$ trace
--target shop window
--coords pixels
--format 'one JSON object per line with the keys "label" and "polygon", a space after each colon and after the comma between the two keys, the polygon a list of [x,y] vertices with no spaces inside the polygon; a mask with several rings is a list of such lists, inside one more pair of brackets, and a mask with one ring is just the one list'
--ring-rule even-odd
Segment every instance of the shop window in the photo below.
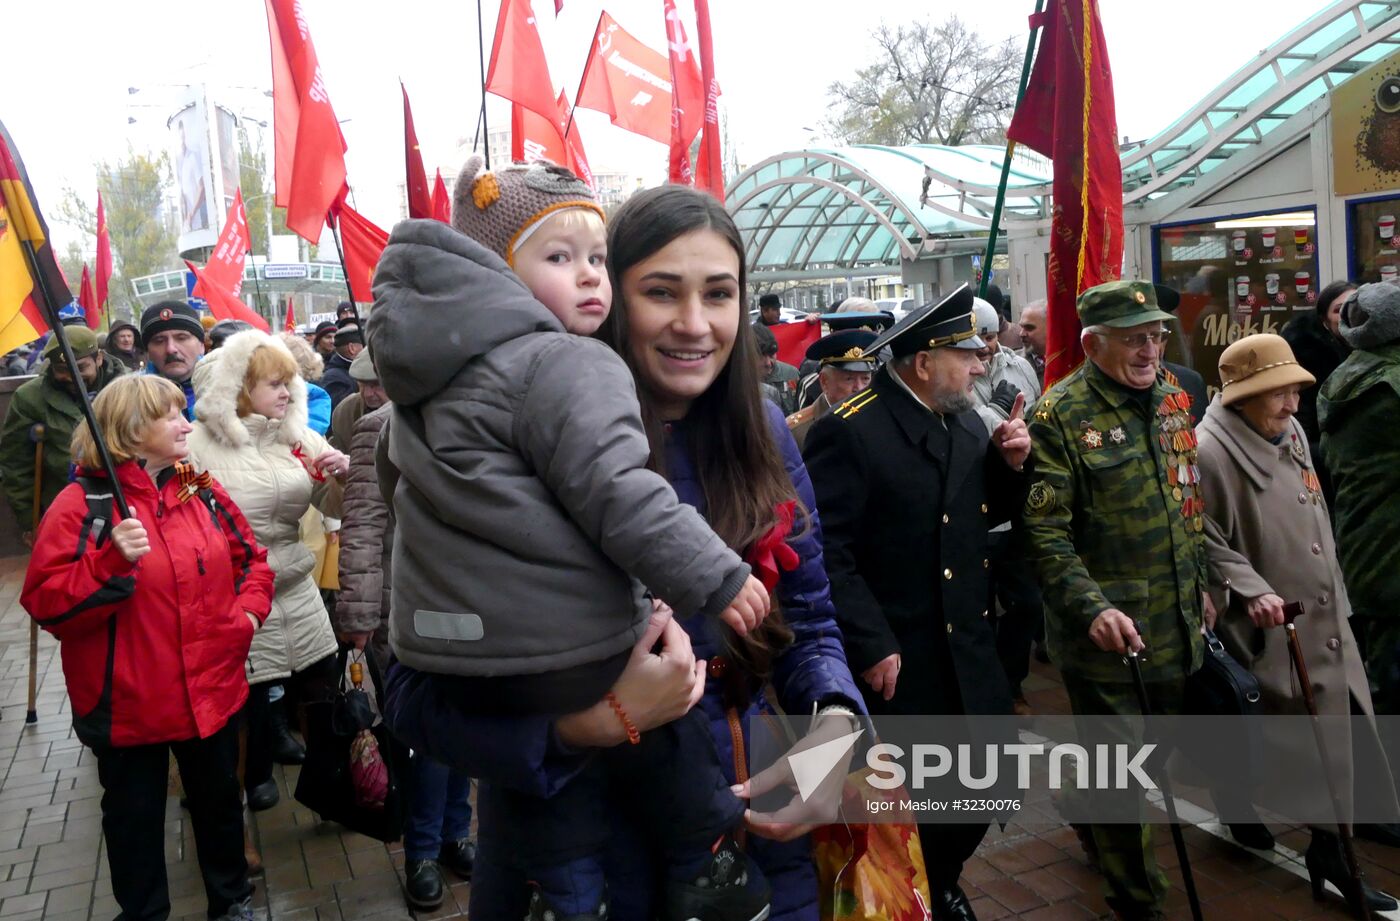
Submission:
{"label": "shop window", "polygon": [[1400,213],[1400,196],[1349,202],[1347,214],[1349,278],[1364,283],[1400,280],[1400,235],[1395,224]]}

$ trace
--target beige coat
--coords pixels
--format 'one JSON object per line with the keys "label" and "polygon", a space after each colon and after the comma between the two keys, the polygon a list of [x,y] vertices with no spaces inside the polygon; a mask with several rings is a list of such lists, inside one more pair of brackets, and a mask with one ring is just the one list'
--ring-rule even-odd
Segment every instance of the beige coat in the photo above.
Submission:
{"label": "beige coat", "polygon": [[[1291,661],[1284,628],[1257,629],[1246,613],[1247,600],[1268,593],[1305,604],[1305,615],[1297,621],[1297,632],[1321,716],[1346,717],[1350,712],[1350,696],[1369,717],[1374,713],[1364,668],[1347,621],[1351,611],[1338,561],[1326,503],[1307,490],[1302,473],[1312,464],[1303,428],[1293,419],[1282,443],[1276,446],[1255,432],[1238,412],[1223,406],[1218,395],[1210,404],[1198,428],[1200,469],[1207,513],[1206,526],[1210,581],[1220,616],[1215,629],[1226,649],[1259,679],[1266,714],[1303,715],[1307,710]],[[1347,720],[1327,720],[1329,760],[1345,802],[1351,796],[1351,740]],[[1281,751],[1271,748],[1269,755],[1280,763],[1317,762],[1317,748],[1310,734],[1294,732]],[[1370,738],[1357,740],[1362,747],[1380,751],[1373,721]],[[1368,793],[1367,810],[1376,805]],[[1383,808],[1395,808],[1393,798]]]}

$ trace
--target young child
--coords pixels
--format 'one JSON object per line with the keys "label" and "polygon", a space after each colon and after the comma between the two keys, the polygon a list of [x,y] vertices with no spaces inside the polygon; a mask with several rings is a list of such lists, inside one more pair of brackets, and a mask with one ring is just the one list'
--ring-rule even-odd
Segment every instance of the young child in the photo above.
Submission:
{"label": "young child", "polygon": [[[602,700],[619,677],[654,608],[650,593],[674,607],[677,617],[710,614],[743,636],[768,614],[768,594],[740,560],[649,465],[649,451],[631,374],[619,355],[591,337],[611,310],[603,214],[587,186],[565,169],[543,163],[484,173],[480,156],[471,157],[456,182],[452,228],[428,220],[399,224],[378,266],[368,333],[381,381],[395,407],[387,444],[395,518],[390,641],[398,660],[414,669],[448,675],[463,709],[487,715],[556,716],[583,710]],[[648,834],[667,859],[667,916],[720,921],[761,921],[769,913],[769,887],[731,838],[744,807],[728,790],[704,716],[697,708],[678,721],[640,735],[614,700],[630,741],[587,760],[579,773],[548,798],[509,790],[500,824],[511,831],[510,859],[536,882],[530,918],[603,917],[607,911],[601,857],[610,824],[602,809],[607,785],[625,784],[641,805]]]}

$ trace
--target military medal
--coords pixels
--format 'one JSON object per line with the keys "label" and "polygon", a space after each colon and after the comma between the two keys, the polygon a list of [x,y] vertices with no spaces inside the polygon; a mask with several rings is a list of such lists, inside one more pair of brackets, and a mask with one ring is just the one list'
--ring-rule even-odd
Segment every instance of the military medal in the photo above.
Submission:
{"label": "military medal", "polygon": [[1120,445],[1126,442],[1127,438],[1123,426],[1119,425],[1112,428],[1109,433],[1109,437],[1112,442]]}
{"label": "military medal", "polygon": [[1103,443],[1103,434],[1087,423],[1082,423],[1084,430],[1081,436],[1081,442],[1086,449],[1097,449],[1102,447]]}

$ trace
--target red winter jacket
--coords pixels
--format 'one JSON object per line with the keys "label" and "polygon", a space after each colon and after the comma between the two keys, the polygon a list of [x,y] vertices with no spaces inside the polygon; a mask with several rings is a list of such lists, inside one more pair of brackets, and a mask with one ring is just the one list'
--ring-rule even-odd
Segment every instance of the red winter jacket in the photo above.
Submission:
{"label": "red winter jacket", "polygon": [[[110,523],[102,529],[100,545],[92,540],[88,502],[80,482],[65,486],[40,523],[21,596],[21,604],[42,627],[57,637],[77,735],[88,746],[129,746],[207,737],[222,728],[241,707],[249,694],[243,668],[254,630],[244,610],[264,621],[271,608],[273,574],[242,513],[219,484],[180,501],[174,468],[161,473],[159,488],[134,460],[116,467],[127,501],[147,531],[152,550],[135,564],[128,563],[110,540]],[[107,478],[101,472],[81,471],[106,486]]]}

